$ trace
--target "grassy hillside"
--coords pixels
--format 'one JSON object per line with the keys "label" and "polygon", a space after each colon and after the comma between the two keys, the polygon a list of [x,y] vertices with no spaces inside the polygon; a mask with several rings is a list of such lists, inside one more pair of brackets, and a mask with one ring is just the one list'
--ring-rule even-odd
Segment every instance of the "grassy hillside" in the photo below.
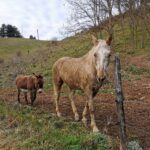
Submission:
{"label": "grassy hillside", "polygon": [[[51,85],[51,71],[53,63],[59,58],[64,56],[79,57],[83,55],[90,50],[92,46],[91,37],[91,32],[87,31],[88,32],[83,32],[73,37],[67,38],[59,42],[55,43],[51,43],[47,41],[40,41],[27,39],[11,38],[6,39],[0,38],[0,64],[2,68],[0,74],[0,87],[13,87],[14,83],[13,82],[17,74],[32,74],[33,72],[38,73],[42,73],[45,77],[45,87],[50,89]],[[150,37],[148,32],[145,33],[145,44],[144,48],[141,48],[141,29],[138,25],[137,31],[137,35],[135,40],[136,46],[132,39],[129,26],[128,16],[125,16],[124,23],[124,33],[121,27],[120,18],[116,17],[114,20],[114,32],[113,47],[112,49],[114,53],[119,52],[122,59],[123,66],[126,62],[125,58],[130,60],[131,57],[141,56],[140,55],[144,57],[145,63],[149,64],[150,54]],[[99,38],[106,39],[109,35],[103,30],[101,35],[98,31]],[[139,69],[137,65],[133,64],[135,68]],[[125,70],[131,70],[126,66]],[[145,70],[145,68],[140,69]],[[146,65],[146,69],[148,68]],[[148,70],[145,72],[149,72]]]}
{"label": "grassy hillside", "polygon": [[0,59],[8,59],[6,58],[14,57],[14,55],[18,52],[20,52],[24,54],[28,52],[32,52],[38,49],[43,48],[45,47],[47,42],[45,41],[40,41],[27,39],[21,38],[0,38]]}
{"label": "grassy hillside", "polygon": [[[0,125],[5,129],[0,132],[0,146],[2,145],[5,149],[9,149],[11,145],[15,149],[30,149],[32,146],[32,149],[63,149],[67,150],[74,149],[99,149],[101,150],[106,149],[110,146],[111,148],[113,144],[108,136],[101,134],[93,135],[79,123],[72,122],[71,120],[59,119],[53,115],[42,109],[31,108],[30,106],[25,106],[11,103],[1,102],[0,105]],[[61,57],[65,56],[78,57],[82,56],[90,50],[92,46],[91,37],[91,32],[84,32],[73,37],[67,38],[56,43],[51,43],[47,41],[40,41],[25,39],[12,38],[4,39],[0,38],[0,88],[6,89],[11,87],[12,89],[15,88],[14,79],[19,74],[25,74],[40,73],[44,76],[45,84],[43,88],[52,90],[52,66],[55,61]],[[141,31],[138,27],[137,38],[137,43],[136,47],[133,46],[132,39],[130,35],[130,30],[128,24],[127,17],[124,24],[125,35],[124,36],[118,19],[115,24],[114,29],[114,40],[113,51],[114,53],[119,52],[122,66],[122,77],[124,81],[128,81],[127,86],[130,81],[134,82],[139,81],[140,85],[144,81],[145,85],[150,77],[150,38],[149,33],[145,33],[145,47],[141,49]],[[113,58],[112,56],[109,73],[110,82],[101,90],[101,94],[109,94],[114,96]],[[104,30],[101,36],[101,38],[106,39],[108,35]],[[132,95],[130,99],[134,99],[134,96],[138,93],[136,90],[136,94]],[[130,92],[130,87],[125,87]],[[66,96],[68,93],[62,93]],[[100,37],[100,33],[98,33],[99,37]],[[129,135],[132,137],[135,135]],[[110,141],[111,146],[109,144]]]}

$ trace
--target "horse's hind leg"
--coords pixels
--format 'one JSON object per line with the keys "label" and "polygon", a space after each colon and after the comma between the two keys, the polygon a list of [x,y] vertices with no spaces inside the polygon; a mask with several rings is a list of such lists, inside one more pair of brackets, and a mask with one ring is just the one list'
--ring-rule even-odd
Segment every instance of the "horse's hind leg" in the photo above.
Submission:
{"label": "horse's hind leg", "polygon": [[76,106],[74,102],[74,98],[72,97],[74,97],[74,93],[76,93],[72,90],[70,90],[69,98],[71,102],[72,109],[75,116],[74,116],[76,121],[79,121],[79,114],[78,114]]}
{"label": "horse's hind leg", "polygon": [[60,78],[58,81],[54,81],[53,83],[54,93],[55,98],[53,99],[55,99],[56,111],[58,117],[62,116],[61,115],[60,111],[59,110],[59,106],[58,102],[59,104],[60,93],[63,82]]}

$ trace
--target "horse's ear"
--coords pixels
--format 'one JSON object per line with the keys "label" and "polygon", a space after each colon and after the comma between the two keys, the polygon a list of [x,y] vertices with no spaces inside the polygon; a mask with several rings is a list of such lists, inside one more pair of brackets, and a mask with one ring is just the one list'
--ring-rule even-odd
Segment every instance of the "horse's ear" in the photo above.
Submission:
{"label": "horse's ear", "polygon": [[93,34],[92,37],[92,42],[94,45],[95,47],[98,43],[98,40]]}
{"label": "horse's ear", "polygon": [[112,34],[110,34],[110,35],[106,41],[106,42],[110,47],[112,39]]}

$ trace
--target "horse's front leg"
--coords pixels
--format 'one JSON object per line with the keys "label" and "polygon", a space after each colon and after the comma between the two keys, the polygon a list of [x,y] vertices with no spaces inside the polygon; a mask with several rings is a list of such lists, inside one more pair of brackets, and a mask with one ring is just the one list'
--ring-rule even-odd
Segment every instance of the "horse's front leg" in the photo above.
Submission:
{"label": "horse's front leg", "polygon": [[70,99],[73,112],[74,113],[75,121],[79,121],[79,114],[78,114],[76,106],[74,102],[74,92],[75,94],[74,90],[70,90],[69,99]]}
{"label": "horse's front leg", "polygon": [[88,102],[87,100],[82,114],[82,122],[83,122],[86,127],[87,125],[87,118],[86,117],[88,109]]}
{"label": "horse's front leg", "polygon": [[94,112],[93,100],[92,96],[93,95],[89,96],[88,100],[88,104],[90,113],[91,121],[91,127],[93,130],[93,132],[99,132],[98,128],[96,124]]}

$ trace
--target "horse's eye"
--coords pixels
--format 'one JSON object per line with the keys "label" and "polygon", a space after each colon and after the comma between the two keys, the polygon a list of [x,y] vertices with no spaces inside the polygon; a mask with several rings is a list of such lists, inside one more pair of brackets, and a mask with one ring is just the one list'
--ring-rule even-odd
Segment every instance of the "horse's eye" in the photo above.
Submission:
{"label": "horse's eye", "polygon": [[111,54],[109,54],[108,57],[111,57]]}

